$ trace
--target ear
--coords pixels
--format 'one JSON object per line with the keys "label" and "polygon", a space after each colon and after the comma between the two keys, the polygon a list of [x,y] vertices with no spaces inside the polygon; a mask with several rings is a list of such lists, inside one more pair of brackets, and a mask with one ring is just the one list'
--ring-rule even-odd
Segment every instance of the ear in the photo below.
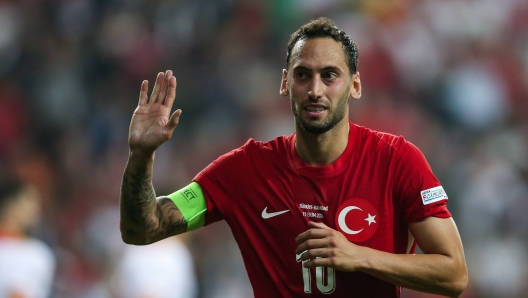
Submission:
{"label": "ear", "polygon": [[350,90],[350,97],[351,97],[356,100],[360,99],[361,95],[361,84],[359,71],[352,75],[352,86]]}
{"label": "ear", "polygon": [[280,90],[280,95],[284,96],[288,96],[289,95],[289,91],[287,79],[287,70],[283,68],[282,75]]}

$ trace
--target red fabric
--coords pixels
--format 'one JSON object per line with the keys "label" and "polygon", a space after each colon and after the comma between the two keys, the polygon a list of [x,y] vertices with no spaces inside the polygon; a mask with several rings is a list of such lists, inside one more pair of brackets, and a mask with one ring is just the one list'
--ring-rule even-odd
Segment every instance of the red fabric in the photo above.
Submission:
{"label": "red fabric", "polygon": [[[401,288],[362,273],[335,272],[335,289],[329,294],[323,294],[317,285],[315,269],[311,271],[309,289],[312,294],[305,294],[302,265],[296,261],[295,251],[297,244],[294,239],[307,229],[306,224],[309,220],[323,222],[330,227],[337,230],[336,221],[339,206],[353,198],[360,198],[369,201],[377,211],[374,224],[379,225],[372,236],[356,244],[387,252],[402,254],[407,252],[408,234],[407,222],[420,220],[429,216],[446,218],[451,216],[446,206],[446,200],[424,206],[419,192],[440,185],[420,151],[401,137],[373,131],[350,123],[349,141],[345,151],[333,165],[316,167],[304,164],[294,149],[295,135],[279,137],[267,143],[250,140],[243,146],[220,157],[196,176],[195,180],[202,186],[208,205],[206,224],[223,219],[227,221],[240,248],[251,283],[256,297],[348,297],[399,297]],[[265,220],[261,214],[266,207],[268,213],[288,210],[290,211]],[[326,279],[321,286],[328,284]]]}

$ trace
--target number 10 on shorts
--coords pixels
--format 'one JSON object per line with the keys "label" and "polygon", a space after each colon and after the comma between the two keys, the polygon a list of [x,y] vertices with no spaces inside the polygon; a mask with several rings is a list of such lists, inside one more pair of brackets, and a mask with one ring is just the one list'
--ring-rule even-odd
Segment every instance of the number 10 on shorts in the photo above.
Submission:
{"label": "number 10 on shorts", "polygon": [[[335,289],[335,269],[321,266],[316,268],[316,281],[317,289],[321,292],[325,294],[331,294]],[[301,262],[302,268],[303,279],[304,285],[304,293],[312,293],[311,284],[312,276],[310,268],[305,268],[303,264],[309,261],[307,260]],[[300,262],[302,253],[296,256],[297,262]]]}

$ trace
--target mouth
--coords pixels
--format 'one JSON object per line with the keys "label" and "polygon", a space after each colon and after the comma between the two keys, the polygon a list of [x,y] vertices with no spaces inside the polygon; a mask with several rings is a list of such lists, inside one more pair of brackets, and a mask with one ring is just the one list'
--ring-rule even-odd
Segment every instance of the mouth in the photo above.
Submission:
{"label": "mouth", "polygon": [[304,107],[304,110],[308,116],[315,117],[323,115],[327,109],[325,106],[319,105],[309,105]]}

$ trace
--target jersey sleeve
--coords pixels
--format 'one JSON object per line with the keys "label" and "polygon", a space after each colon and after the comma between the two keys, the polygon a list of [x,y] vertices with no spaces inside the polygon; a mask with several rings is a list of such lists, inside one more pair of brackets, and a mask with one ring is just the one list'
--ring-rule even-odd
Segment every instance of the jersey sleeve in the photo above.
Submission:
{"label": "jersey sleeve", "polygon": [[246,171],[248,151],[248,147],[255,143],[251,138],[245,145],[219,157],[197,175],[193,180],[201,186],[207,206],[207,210],[205,214],[205,225],[224,219],[225,214],[231,212],[236,207],[235,203],[238,196],[237,187],[244,182],[244,174]]}
{"label": "jersey sleeve", "polygon": [[444,190],[439,181],[433,173],[431,168],[422,152],[414,145],[407,141],[403,140],[401,145],[397,152],[398,156],[394,170],[395,183],[395,190],[400,202],[405,222],[411,222],[418,221],[431,216],[442,218],[452,217],[447,208],[447,204],[448,198]]}

